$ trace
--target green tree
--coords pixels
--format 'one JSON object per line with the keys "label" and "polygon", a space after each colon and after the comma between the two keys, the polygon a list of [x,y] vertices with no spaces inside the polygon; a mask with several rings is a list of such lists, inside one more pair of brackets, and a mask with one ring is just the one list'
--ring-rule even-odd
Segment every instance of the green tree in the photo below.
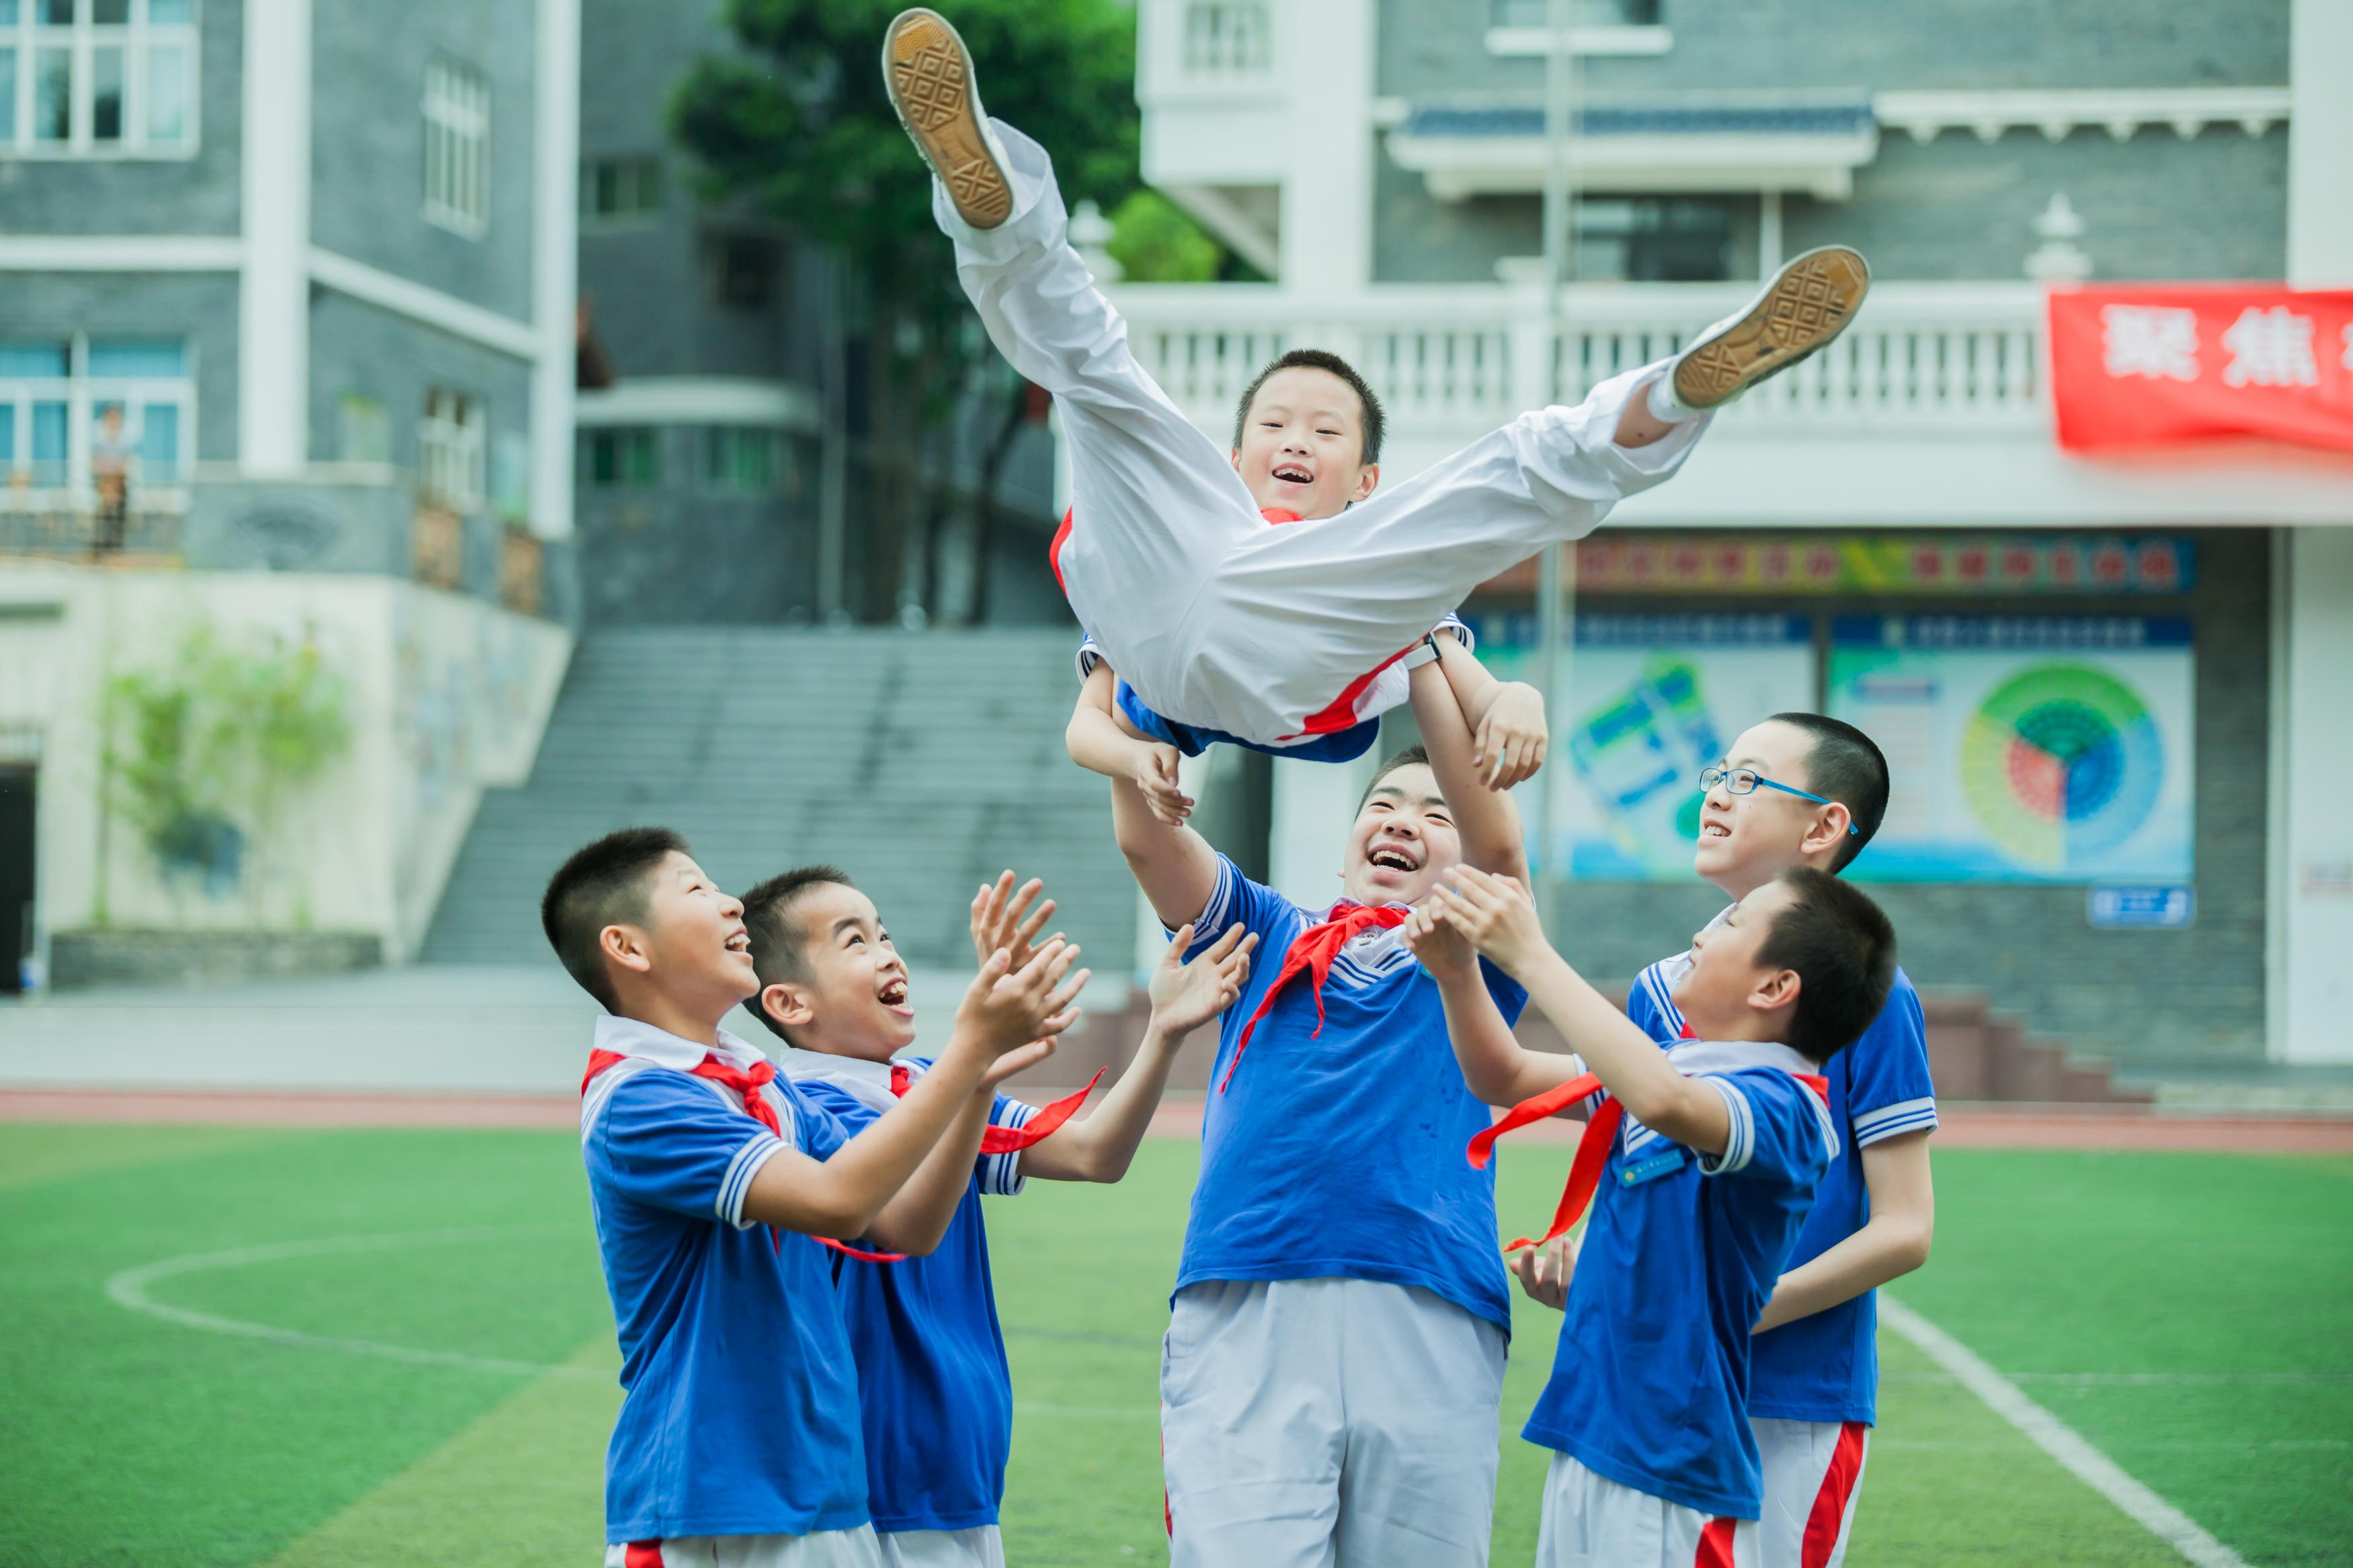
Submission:
{"label": "green tree", "polygon": [[1219,279],[1225,258],[1222,247],[1187,214],[1157,191],[1144,187],[1131,194],[1111,216],[1114,234],[1107,247],[1127,282],[1209,283]]}
{"label": "green tree", "polygon": [[[1020,384],[996,364],[955,281],[951,247],[932,221],[930,175],[891,110],[878,63],[885,30],[901,0],[730,0],[726,18],[744,52],[702,59],[674,92],[670,113],[676,139],[702,164],[704,198],[761,212],[837,254],[857,283],[863,307],[856,310],[845,353],[862,359],[868,409],[863,497],[865,616],[889,615],[909,550],[954,502],[923,460],[927,439],[961,397],[977,392],[997,402],[998,417],[979,422],[994,445],[981,465],[988,489],[1019,426]],[[985,107],[1050,149],[1065,199],[1113,205],[1137,184],[1138,118],[1134,98],[1135,15],[1115,0],[955,0],[946,9],[974,55]],[[993,497],[971,500],[983,539]]]}

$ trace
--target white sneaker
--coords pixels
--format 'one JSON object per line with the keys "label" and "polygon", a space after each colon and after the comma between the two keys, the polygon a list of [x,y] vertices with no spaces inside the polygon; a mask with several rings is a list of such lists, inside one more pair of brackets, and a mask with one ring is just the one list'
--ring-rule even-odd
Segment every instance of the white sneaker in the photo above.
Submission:
{"label": "white sneaker", "polygon": [[[1868,290],[1870,277],[1865,258],[1851,248],[1835,246],[1809,250],[1787,263],[1746,309],[1704,331],[1674,362],[1662,384],[1652,384],[1653,408],[1670,418],[1711,411],[1815,353],[1836,337],[1852,319]],[[1661,392],[1669,392],[1675,409],[1657,408]]]}
{"label": "white sneaker", "polygon": [[978,99],[972,59],[957,30],[937,13],[921,7],[902,11],[887,28],[882,55],[886,89],[896,114],[964,220],[976,229],[993,229],[1011,216],[1015,198],[1008,159],[989,127]]}

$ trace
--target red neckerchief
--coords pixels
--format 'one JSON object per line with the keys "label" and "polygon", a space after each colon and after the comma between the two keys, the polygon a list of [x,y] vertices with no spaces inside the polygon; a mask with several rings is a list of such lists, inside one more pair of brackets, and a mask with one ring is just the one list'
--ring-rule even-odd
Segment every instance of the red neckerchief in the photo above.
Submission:
{"label": "red neckerchief", "polygon": [[[999,1155],[1026,1150],[1053,1133],[1082,1107],[1108,1069],[1100,1068],[1084,1088],[1039,1109],[1027,1124],[1018,1128],[990,1125],[984,1129],[979,1150],[980,1155]],[[894,1061],[890,1067],[890,1087],[893,1097],[903,1098],[914,1079],[912,1068]]]}
{"label": "red neckerchief", "polygon": [[1263,994],[1257,1010],[1246,1023],[1237,1041],[1235,1054],[1219,1088],[1221,1094],[1228,1089],[1258,1022],[1265,1018],[1286,984],[1303,971],[1310,975],[1317,1022],[1309,1037],[1318,1037],[1324,1020],[1324,989],[1333,963],[1345,945],[1359,932],[1374,926],[1390,930],[1405,922],[1409,911],[1393,906],[1374,909],[1343,900],[1334,905],[1330,918],[1303,931],[1289,948],[1276,974]]}
{"label": "red neckerchief", "polygon": [[[747,1070],[737,1068],[714,1053],[707,1053],[702,1060],[688,1071],[692,1075],[716,1082],[740,1096],[746,1111],[773,1135],[783,1137],[781,1118],[761,1089],[776,1077],[773,1065],[763,1059]],[[826,1247],[865,1261],[887,1264],[903,1260],[905,1255],[859,1249],[825,1237],[810,1236],[810,1239]],[[580,1089],[584,1096],[596,1077],[626,1058],[623,1053],[592,1049]],[[781,1233],[771,1226],[772,1249],[781,1250]]]}
{"label": "red neckerchief", "polygon": [[[1588,1208],[1623,1118],[1623,1103],[1608,1095],[1597,1075],[1588,1072],[1514,1106],[1502,1120],[1472,1138],[1466,1152],[1475,1169],[1484,1169],[1498,1138],[1510,1131],[1550,1117],[1596,1092],[1605,1095],[1581,1134],[1569,1175],[1549,1229],[1541,1238],[1516,1237],[1503,1248],[1507,1253],[1526,1247],[1546,1246],[1573,1227]],[[1824,1076],[1792,1074],[1827,1103],[1829,1083]]]}

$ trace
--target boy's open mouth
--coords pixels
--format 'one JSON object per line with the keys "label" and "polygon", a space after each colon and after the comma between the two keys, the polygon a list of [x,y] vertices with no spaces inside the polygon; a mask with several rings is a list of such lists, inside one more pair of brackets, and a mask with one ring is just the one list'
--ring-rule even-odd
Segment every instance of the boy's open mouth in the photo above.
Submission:
{"label": "boy's open mouth", "polygon": [[1731,835],[1728,826],[1721,822],[1710,821],[1703,821],[1701,827],[1701,837],[1727,837]]}
{"label": "boy's open mouth", "polygon": [[1393,847],[1385,846],[1372,850],[1367,857],[1368,864],[1374,867],[1409,873],[1419,868],[1414,859],[1408,853]]}
{"label": "boy's open mouth", "polygon": [[909,988],[907,981],[902,977],[895,977],[883,984],[878,992],[878,1000],[886,1007],[903,1011],[908,1010],[907,1005]]}
{"label": "boy's open mouth", "polygon": [[733,953],[749,953],[749,938],[747,930],[739,928],[727,938],[724,945],[727,951]]}
{"label": "boy's open mouth", "polygon": [[1314,474],[1305,466],[1295,463],[1284,463],[1276,465],[1271,471],[1273,478],[1283,482],[1298,484],[1310,484],[1314,482]]}

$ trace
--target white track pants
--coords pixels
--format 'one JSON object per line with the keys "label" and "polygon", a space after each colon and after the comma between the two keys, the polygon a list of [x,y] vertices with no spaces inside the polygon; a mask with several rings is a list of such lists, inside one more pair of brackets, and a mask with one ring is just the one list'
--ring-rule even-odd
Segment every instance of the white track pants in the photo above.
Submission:
{"label": "white track pants", "polygon": [[1602,1477],[1568,1455],[1555,1452],[1545,1482],[1535,1568],[1762,1568],[1757,1553],[1757,1527],[1754,1521],[1715,1518]]}
{"label": "white track pants", "polygon": [[883,1568],[883,1558],[871,1524],[854,1528],[800,1535],[776,1534],[675,1538],[656,1542],[607,1545],[605,1557],[606,1568]]}
{"label": "white track pants", "polygon": [[1131,355],[1125,323],[1097,289],[1067,237],[1067,219],[1049,158],[1036,143],[997,121],[1016,190],[1013,216],[992,231],[970,229],[934,184],[934,216],[955,244],[959,277],[996,345],[1018,373],[1057,398],[1072,468],[1074,524],[1057,562],[1072,610],[1123,678],[1164,716],[1268,744],[1294,735],[1354,681],[1423,636],[1478,584],[1556,542],[1579,539],[1598,526],[1616,501],[1663,480],[1679,467],[1707,421],[1694,419],[1650,447],[1629,450],[1612,440],[1627,402],[1664,362],[1605,381],[1578,405],[1530,411],[1424,472],[1334,518],[1269,526],[1224,450],[1192,425]]}
{"label": "white track pants", "polygon": [[1178,1295],[1163,1350],[1162,1422],[1173,1568],[1482,1568],[1487,1562],[1499,1455],[1499,1410],[1506,1344],[1501,1327],[1419,1288],[1344,1278],[1196,1283]]}
{"label": "white track pants", "polygon": [[1862,1423],[1811,1422],[1770,1418],[1751,1419],[1762,1462],[1763,1500],[1760,1526],[1760,1568],[1839,1568],[1844,1558],[1867,1453],[1870,1427]]}

